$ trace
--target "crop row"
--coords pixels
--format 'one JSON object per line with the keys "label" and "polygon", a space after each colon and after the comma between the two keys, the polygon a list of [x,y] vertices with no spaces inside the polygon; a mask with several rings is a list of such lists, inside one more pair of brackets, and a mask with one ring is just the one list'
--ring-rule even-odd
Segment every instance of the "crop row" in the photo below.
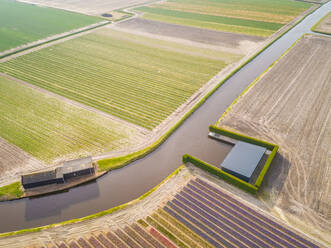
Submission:
{"label": "crop row", "polygon": [[122,127],[117,123],[109,119],[97,114],[71,105],[52,97],[48,97],[41,93],[14,81],[0,76],[0,133],[2,138],[24,150],[31,155],[45,162],[50,163],[59,156],[64,157],[70,154],[76,154],[97,153],[122,147],[130,142],[128,134],[135,136],[135,130],[129,127]]}
{"label": "crop row", "polygon": [[192,1],[182,0],[174,0],[136,8],[136,10],[144,13],[143,18],[182,25],[191,26],[222,31],[267,37],[310,7],[312,4],[296,1],[264,1],[254,0],[248,1],[242,0],[234,1],[218,0],[220,1],[206,0],[196,0]]}
{"label": "crop row", "polygon": [[138,11],[167,16],[174,16],[179,18],[188,19],[198,20],[203,22],[222,23],[220,24],[239,26],[254,28],[270,30],[274,31],[278,29],[283,26],[282,24],[251,20],[235,18],[220,16],[211,15],[195,13],[180,11],[154,7],[154,8],[144,6],[137,8]]}
{"label": "crop row", "polygon": [[207,246],[222,247],[318,247],[309,241],[242,203],[220,190],[200,179],[190,181],[182,191],[175,195],[174,199],[170,201],[161,209],[147,218],[147,222],[158,230],[180,247],[197,247],[202,246],[201,240],[207,242]]}
{"label": "crop row", "polygon": [[164,120],[225,65],[223,61],[208,59],[190,55],[180,54],[163,48],[155,49],[150,49],[145,45],[126,40],[117,39],[111,31],[111,35],[93,34],[85,36],[59,44],[51,48],[47,48],[12,60],[3,64],[3,71],[13,76],[68,98],[98,109],[150,129],[154,128]]}

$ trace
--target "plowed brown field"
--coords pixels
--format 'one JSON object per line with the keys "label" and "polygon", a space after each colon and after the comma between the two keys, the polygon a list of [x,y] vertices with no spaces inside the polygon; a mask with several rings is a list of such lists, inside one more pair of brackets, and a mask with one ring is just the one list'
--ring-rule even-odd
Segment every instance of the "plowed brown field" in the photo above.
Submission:
{"label": "plowed brown field", "polygon": [[282,58],[248,91],[240,98],[238,102],[222,120],[220,125],[254,137],[272,141],[280,146],[279,154],[264,182],[264,192],[269,197],[264,197],[271,210],[286,221],[292,224],[330,244],[331,222],[331,194],[330,190],[331,176],[331,158],[330,154],[331,136],[331,111],[330,107],[331,91],[331,38],[308,35],[304,37]]}

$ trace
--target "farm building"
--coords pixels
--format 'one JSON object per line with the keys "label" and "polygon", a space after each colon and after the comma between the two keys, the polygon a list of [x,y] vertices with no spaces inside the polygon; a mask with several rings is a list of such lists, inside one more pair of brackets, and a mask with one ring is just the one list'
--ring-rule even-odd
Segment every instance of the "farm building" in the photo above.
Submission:
{"label": "farm building", "polygon": [[39,172],[34,173],[26,175],[21,176],[21,182],[24,188],[26,189],[45,185],[54,184],[64,183],[63,172],[62,174],[61,168],[56,168],[55,170]]}
{"label": "farm building", "polygon": [[248,143],[240,141],[238,141],[224,160],[221,165],[222,169],[230,174],[239,178],[247,182],[249,182],[251,178],[259,163],[266,151],[266,148]]}
{"label": "farm building", "polygon": [[86,158],[78,159],[64,162],[62,166],[52,170],[40,172],[24,175],[21,178],[22,184],[25,189],[46,185],[57,183],[57,184],[62,183],[69,179],[74,178],[79,176],[90,175],[95,173],[95,169],[90,156]]}
{"label": "farm building", "polygon": [[87,157],[87,158],[78,159],[64,162],[63,166],[62,167],[63,176],[65,180],[75,177],[80,176],[92,174],[94,174],[95,170],[92,162],[92,158],[91,157]]}

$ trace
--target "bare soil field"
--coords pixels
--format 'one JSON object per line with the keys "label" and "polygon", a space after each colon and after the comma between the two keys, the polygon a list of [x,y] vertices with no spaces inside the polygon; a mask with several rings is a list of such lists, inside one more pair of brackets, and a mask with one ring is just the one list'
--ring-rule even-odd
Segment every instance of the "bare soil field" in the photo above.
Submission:
{"label": "bare soil field", "polygon": [[329,102],[331,98],[331,38],[310,35],[306,35],[288,52],[242,96],[227,115],[221,121],[219,125],[242,133],[278,144],[280,149],[276,159],[266,177],[261,195],[266,204],[274,214],[290,224],[297,227],[321,240],[329,245],[331,244],[331,194],[330,190],[331,180],[331,158],[330,154],[331,136],[331,111]]}
{"label": "bare soil field", "polygon": [[0,187],[8,184],[17,180],[20,176],[22,172],[22,168],[29,171],[41,168],[46,166],[42,162],[31,156],[16,146],[9,143],[5,140],[0,137],[0,176],[1,174],[0,181]]}
{"label": "bare soil field", "polygon": [[76,0],[72,1],[60,0],[20,0],[20,2],[24,2],[28,3],[37,4],[43,6],[53,7],[86,14],[91,15],[98,15],[109,12],[109,11],[118,9],[131,6],[142,4],[148,2],[152,2],[149,0]]}
{"label": "bare soil field", "polygon": [[150,34],[157,35],[179,39],[188,40],[192,42],[196,42],[225,48],[236,49],[244,53],[245,48],[249,44],[254,45],[258,45],[266,39],[262,37],[253,36],[242,34],[238,34],[211,30],[193,27],[167,23],[156,21],[139,18],[135,18],[127,21],[116,24],[115,26],[124,29],[137,32],[137,31]]}
{"label": "bare soil field", "polygon": [[327,34],[331,34],[331,12],[329,12],[326,16],[321,19],[312,29],[313,31]]}

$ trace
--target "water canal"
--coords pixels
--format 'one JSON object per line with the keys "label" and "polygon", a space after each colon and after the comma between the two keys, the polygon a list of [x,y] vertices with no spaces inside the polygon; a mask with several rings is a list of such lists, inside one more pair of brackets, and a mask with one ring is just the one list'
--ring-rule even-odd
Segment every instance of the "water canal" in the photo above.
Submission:
{"label": "water canal", "polygon": [[111,172],[94,182],[74,188],[67,192],[47,196],[38,198],[18,200],[0,203],[0,232],[5,232],[55,223],[92,214],[122,204],[140,196],[159,183],[180,165],[182,155],[188,153],[208,162],[215,164],[220,163],[232,147],[208,138],[208,126],[215,123],[220,116],[241,92],[271,64],[276,60],[298,39],[305,33],[311,33],[310,28],[322,17],[331,10],[331,1],[318,9],[273,44],[228,80],[190,117],[160,147],[149,155],[121,169]]}

